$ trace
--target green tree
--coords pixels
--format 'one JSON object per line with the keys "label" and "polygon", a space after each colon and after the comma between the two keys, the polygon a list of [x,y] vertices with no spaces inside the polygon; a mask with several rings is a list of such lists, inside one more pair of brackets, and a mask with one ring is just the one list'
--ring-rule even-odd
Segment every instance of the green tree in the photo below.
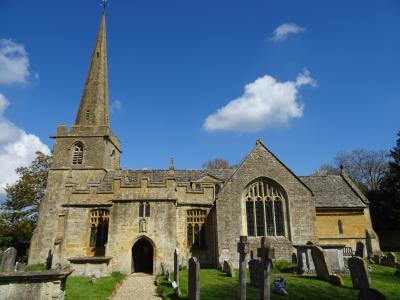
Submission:
{"label": "green tree", "polygon": [[18,180],[15,184],[6,186],[7,196],[5,202],[1,204],[0,221],[0,248],[6,248],[12,246],[16,248],[18,252],[18,259],[23,260],[27,259],[27,253],[33,230],[36,224],[39,204],[44,195],[47,182],[47,178],[48,170],[50,166],[52,157],[37,151],[36,157],[29,167],[20,167],[15,171],[20,175]]}
{"label": "green tree", "polygon": [[396,145],[390,152],[391,161],[389,161],[389,168],[383,179],[379,190],[371,191],[368,196],[371,202],[371,215],[375,222],[374,225],[377,230],[387,230],[400,229],[400,131],[399,131]]}

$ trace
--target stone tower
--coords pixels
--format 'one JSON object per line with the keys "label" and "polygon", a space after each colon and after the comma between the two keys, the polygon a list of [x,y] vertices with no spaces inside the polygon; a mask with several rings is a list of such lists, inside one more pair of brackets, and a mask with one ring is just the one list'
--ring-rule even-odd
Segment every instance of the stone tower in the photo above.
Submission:
{"label": "stone tower", "polygon": [[87,203],[81,205],[89,205],[93,200],[96,189],[107,172],[120,169],[120,142],[110,128],[109,113],[107,58],[106,39],[106,16],[103,14],[87,77],[75,122],[70,130],[66,125],[58,126],[56,135],[52,137],[55,141],[53,152],[53,162],[49,171],[46,195],[40,205],[38,223],[33,235],[30,248],[29,263],[43,263],[49,254],[57,257],[57,249],[61,249],[64,233],[64,224],[67,219],[67,211],[63,209],[71,200],[71,194],[76,191],[87,194]]}

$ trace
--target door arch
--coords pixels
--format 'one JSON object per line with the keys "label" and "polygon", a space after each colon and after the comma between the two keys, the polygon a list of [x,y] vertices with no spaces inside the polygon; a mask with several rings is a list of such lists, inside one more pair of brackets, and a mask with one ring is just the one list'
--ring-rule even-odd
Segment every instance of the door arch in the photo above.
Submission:
{"label": "door arch", "polygon": [[143,237],[136,241],[132,248],[132,272],[141,272],[146,273],[153,274],[154,247],[150,241]]}

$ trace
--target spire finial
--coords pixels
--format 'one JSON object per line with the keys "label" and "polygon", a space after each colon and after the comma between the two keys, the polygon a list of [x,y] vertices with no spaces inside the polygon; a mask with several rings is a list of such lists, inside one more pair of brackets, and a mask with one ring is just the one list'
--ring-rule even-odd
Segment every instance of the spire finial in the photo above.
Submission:
{"label": "spire finial", "polygon": [[101,5],[103,9],[103,14],[105,14],[108,4],[108,0],[100,0],[101,2],[100,6]]}

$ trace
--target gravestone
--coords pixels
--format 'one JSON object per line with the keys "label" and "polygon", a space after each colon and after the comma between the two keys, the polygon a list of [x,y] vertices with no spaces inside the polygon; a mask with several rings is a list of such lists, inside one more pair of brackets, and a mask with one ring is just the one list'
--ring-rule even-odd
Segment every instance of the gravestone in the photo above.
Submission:
{"label": "gravestone", "polygon": [[180,295],[179,282],[179,250],[176,248],[174,252],[174,282],[176,283],[177,287],[175,290],[178,295]]}
{"label": "gravestone", "polygon": [[356,247],[355,256],[357,256],[363,258],[364,256],[364,244],[362,242],[358,242],[356,243]]}
{"label": "gravestone", "polygon": [[313,246],[311,250],[312,257],[317,275],[317,277],[325,281],[330,282],[330,275],[332,274],[331,271],[330,267],[327,263],[326,257],[324,252],[322,248],[318,246]]}
{"label": "gravestone", "polygon": [[240,241],[239,241],[237,249],[239,253],[239,278],[238,295],[238,299],[241,300],[246,300],[246,256],[249,252],[249,245],[247,241],[247,236],[240,236]]}
{"label": "gravestone", "polygon": [[261,242],[261,247],[257,249],[257,256],[261,258],[261,265],[260,272],[261,270],[260,279],[261,279],[260,284],[260,299],[265,300],[270,300],[271,288],[270,289],[271,269],[271,263],[273,258],[275,258],[275,252],[274,248],[267,247],[267,241],[265,237],[262,237]]}
{"label": "gravestone", "polygon": [[0,272],[13,272],[14,270],[17,251],[15,248],[11,247],[4,251],[3,256],[1,262],[0,268]]}
{"label": "gravestone", "polygon": [[165,275],[169,283],[171,281],[170,278],[170,274],[169,270],[166,270],[166,274]]}
{"label": "gravestone", "polygon": [[200,300],[200,279],[199,275],[200,269],[200,265],[196,257],[193,257],[189,259],[189,270],[188,291],[188,296],[189,300]]}
{"label": "gravestone", "polygon": [[261,261],[255,259],[251,259],[248,263],[249,267],[250,281],[250,283],[252,286],[259,287],[260,281],[260,277]]}
{"label": "gravestone", "polygon": [[297,251],[297,271],[299,274],[308,273],[314,273],[315,271],[314,263],[313,262],[311,252],[312,245],[295,245],[295,247]]}
{"label": "gravestone", "polygon": [[393,252],[389,252],[386,257],[386,265],[390,267],[395,267],[397,260],[396,262],[396,257],[394,253]]}
{"label": "gravestone", "polygon": [[376,255],[376,253],[373,257],[373,260],[375,264],[381,264],[381,256],[380,255]]}
{"label": "gravestone", "polygon": [[367,268],[365,263],[362,258],[358,257],[351,257],[348,262],[353,286],[353,288],[354,288],[362,290],[369,289],[370,287],[370,280]]}
{"label": "gravestone", "polygon": [[226,261],[226,259],[223,264],[223,270],[227,275],[229,277],[233,277],[235,276],[235,272],[232,264],[230,261]]}

